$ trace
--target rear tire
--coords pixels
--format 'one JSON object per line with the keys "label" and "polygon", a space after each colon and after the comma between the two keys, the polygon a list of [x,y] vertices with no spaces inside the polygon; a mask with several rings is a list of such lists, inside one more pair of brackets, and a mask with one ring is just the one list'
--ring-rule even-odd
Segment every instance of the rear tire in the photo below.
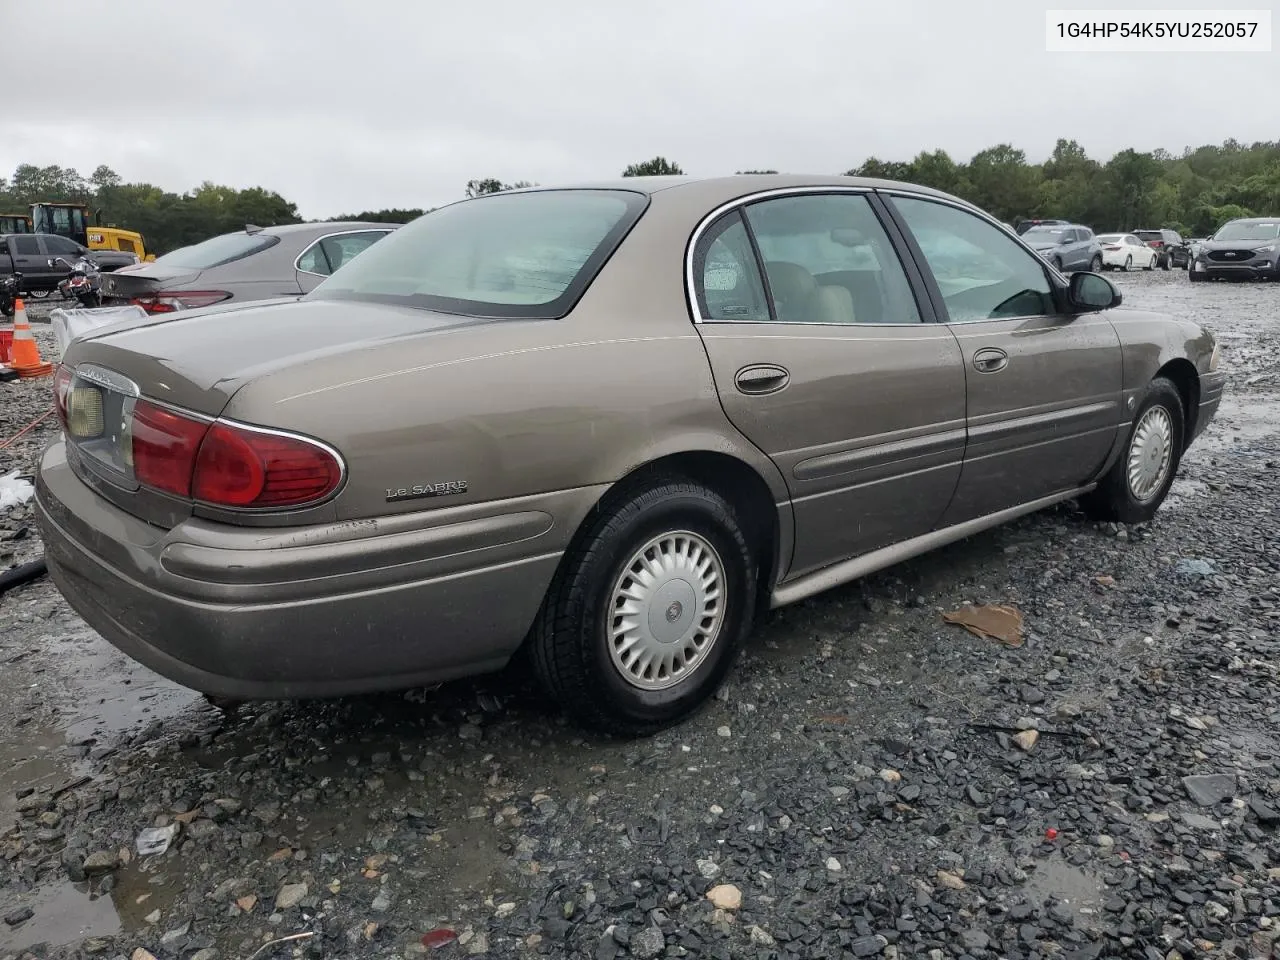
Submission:
{"label": "rear tire", "polygon": [[1091,272],[1096,273],[1103,273],[1103,263],[1100,255],[1095,255],[1092,259],[1090,265]]}
{"label": "rear tire", "polygon": [[1133,261],[1132,255],[1128,255],[1122,267],[1123,271],[1127,273],[1131,270]]}
{"label": "rear tire", "polygon": [[1181,397],[1173,382],[1158,376],[1150,383],[1134,418],[1120,456],[1093,491],[1081,498],[1081,504],[1087,515],[1094,520],[1131,524],[1150,521],[1166,496],[1176,475],[1184,445],[1185,416]]}
{"label": "rear tire", "polygon": [[1163,257],[1162,268],[1163,270],[1167,271],[1171,270],[1172,266],[1172,255],[1166,254],[1164,258]]}
{"label": "rear tire", "polygon": [[733,507],[716,492],[690,481],[672,478],[624,492],[604,508],[567,554],[549,590],[529,643],[534,669],[545,689],[582,725],[601,732],[632,736],[651,734],[691,715],[711,697],[725,679],[753,625],[758,586],[758,565]]}

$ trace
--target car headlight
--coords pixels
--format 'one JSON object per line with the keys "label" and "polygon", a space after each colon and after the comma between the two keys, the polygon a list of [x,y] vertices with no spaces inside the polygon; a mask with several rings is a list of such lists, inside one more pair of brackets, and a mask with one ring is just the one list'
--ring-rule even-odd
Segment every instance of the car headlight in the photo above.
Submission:
{"label": "car headlight", "polygon": [[1273,244],[1266,245],[1254,248],[1254,253],[1261,254],[1267,254],[1276,252],[1280,245]]}
{"label": "car headlight", "polygon": [[1216,342],[1215,344],[1209,361],[1208,372],[1212,373],[1217,371],[1219,365],[1221,352],[1220,347]]}

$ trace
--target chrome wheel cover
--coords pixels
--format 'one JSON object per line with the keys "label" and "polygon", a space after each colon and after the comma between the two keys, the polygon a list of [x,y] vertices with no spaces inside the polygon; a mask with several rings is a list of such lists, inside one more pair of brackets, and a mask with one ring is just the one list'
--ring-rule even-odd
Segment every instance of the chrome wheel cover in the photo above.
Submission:
{"label": "chrome wheel cover", "polygon": [[1128,450],[1126,477],[1130,492],[1135,499],[1141,502],[1149,501],[1157,494],[1167,478],[1172,460],[1173,438],[1173,423],[1169,412],[1162,406],[1152,406],[1141,418],[1135,428]]}
{"label": "chrome wheel cover", "polygon": [[722,561],[713,546],[699,535],[678,530],[655,537],[634,553],[615,582],[611,595],[606,626],[610,658],[623,679],[638,689],[651,692],[665,690],[687,679],[704,663],[716,643],[725,616],[725,575]]}

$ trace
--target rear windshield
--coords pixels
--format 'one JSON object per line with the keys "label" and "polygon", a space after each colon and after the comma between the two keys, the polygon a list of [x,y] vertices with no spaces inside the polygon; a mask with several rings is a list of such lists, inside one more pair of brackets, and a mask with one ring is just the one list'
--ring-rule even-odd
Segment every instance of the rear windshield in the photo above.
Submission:
{"label": "rear windshield", "polygon": [[624,190],[549,190],[491,195],[446,206],[429,213],[378,242],[315,289],[310,298],[372,300],[471,316],[502,318],[557,318],[567,313],[647,205],[646,195]]}
{"label": "rear windshield", "polygon": [[239,260],[279,243],[279,236],[259,234],[233,233],[218,236],[194,245],[177,249],[156,259],[155,264],[200,270],[208,269]]}
{"label": "rear windshield", "polygon": [[1118,243],[1123,239],[1123,235],[1106,234],[1097,236],[1097,238],[1100,242],[1109,243]]}
{"label": "rear windshield", "polygon": [[1228,223],[1218,230],[1213,239],[1219,241],[1258,240],[1263,241],[1280,238],[1280,222],[1274,221],[1237,221]]}

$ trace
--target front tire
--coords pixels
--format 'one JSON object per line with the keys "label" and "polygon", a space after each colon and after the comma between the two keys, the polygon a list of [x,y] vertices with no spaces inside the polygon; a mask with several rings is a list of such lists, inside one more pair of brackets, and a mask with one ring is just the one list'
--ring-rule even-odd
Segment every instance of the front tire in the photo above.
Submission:
{"label": "front tire", "polygon": [[569,551],[548,593],[530,640],[533,665],[544,688],[582,725],[598,731],[629,736],[648,735],[688,717],[712,696],[727,675],[754,622],[759,568],[734,508],[716,492],[688,480],[670,479],[626,492],[598,511],[598,516]]}
{"label": "front tire", "polygon": [[1158,376],[1150,384],[1130,428],[1122,453],[1094,490],[1080,500],[1087,515],[1096,520],[1131,524],[1150,521],[1166,497],[1176,475],[1184,445],[1185,416],[1181,397],[1173,382]]}

